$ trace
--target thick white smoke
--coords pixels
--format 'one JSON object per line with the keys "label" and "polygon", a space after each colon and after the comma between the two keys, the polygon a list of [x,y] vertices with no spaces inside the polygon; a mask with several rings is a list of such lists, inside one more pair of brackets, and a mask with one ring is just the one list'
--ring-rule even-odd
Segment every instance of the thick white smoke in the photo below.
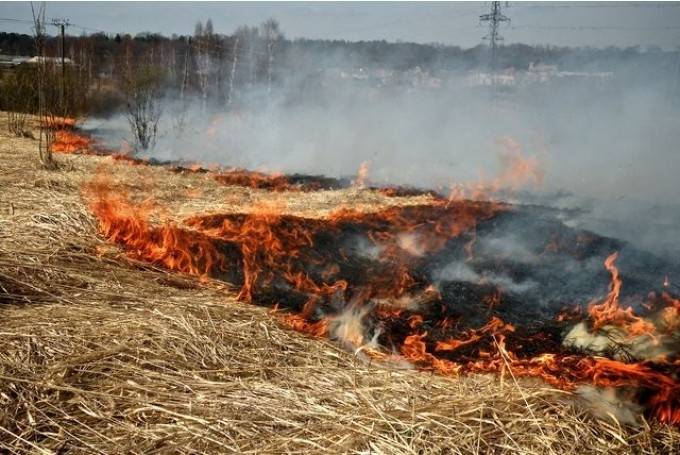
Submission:
{"label": "thick white smoke", "polygon": [[[371,161],[370,180],[374,183],[392,183],[446,189],[454,183],[477,181],[494,175],[498,168],[498,137],[509,136],[522,145],[522,154],[538,158],[545,171],[544,185],[532,194],[533,202],[588,209],[590,213],[573,222],[602,234],[622,237],[657,253],[670,254],[680,253],[675,239],[680,232],[680,206],[676,202],[680,181],[676,175],[680,166],[680,118],[679,101],[670,98],[672,82],[657,68],[641,68],[639,62],[620,62],[610,78],[555,77],[549,82],[497,90],[471,85],[468,73],[453,73],[429,75],[406,73],[399,84],[369,76],[338,61],[337,66],[345,71],[305,71],[281,81],[270,95],[263,88],[235,94],[240,101],[229,109],[202,109],[200,101],[189,104],[184,128],[177,128],[178,105],[166,102],[158,144],[148,155],[161,160],[182,160],[269,171],[348,176],[354,175],[362,162]],[[123,121],[111,119],[107,125],[118,123],[116,143],[128,135]]]}

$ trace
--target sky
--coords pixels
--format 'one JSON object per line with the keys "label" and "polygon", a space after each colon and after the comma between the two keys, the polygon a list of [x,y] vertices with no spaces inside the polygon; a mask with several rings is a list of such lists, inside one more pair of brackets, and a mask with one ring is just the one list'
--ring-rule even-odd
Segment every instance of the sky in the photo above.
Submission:
{"label": "sky", "polygon": [[[79,34],[97,29],[111,33],[124,32],[134,34],[142,32],[159,32],[167,35],[192,33],[196,22],[211,18],[216,32],[230,34],[240,25],[256,25],[271,17],[278,19],[287,38],[316,38],[325,39],[406,41],[424,43],[439,43],[469,47],[479,44],[487,32],[487,26],[480,24],[479,15],[488,12],[491,2],[233,2],[229,3],[183,2],[47,2],[47,17],[64,17],[77,26],[69,29],[70,33]],[[680,2],[655,3],[629,2],[502,2],[503,11],[512,21],[501,26],[501,33],[506,43],[546,44],[562,46],[658,46],[672,49],[680,44]],[[0,31],[30,33],[31,2],[4,2],[0,3]],[[7,19],[22,19],[28,22],[7,21]]]}

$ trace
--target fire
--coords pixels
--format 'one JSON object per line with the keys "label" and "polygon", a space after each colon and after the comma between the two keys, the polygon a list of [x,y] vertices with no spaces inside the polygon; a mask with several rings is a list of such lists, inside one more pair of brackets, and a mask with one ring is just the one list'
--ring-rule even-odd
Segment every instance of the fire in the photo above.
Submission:
{"label": "fire", "polygon": [[269,173],[235,168],[237,169],[220,170],[218,165],[213,166],[209,166],[207,170],[211,172],[215,172],[214,179],[219,183],[226,186],[236,186],[280,192],[290,191],[291,192],[304,192],[317,191],[323,189],[334,189],[345,187],[346,183],[342,180],[321,176],[295,174],[293,175],[286,175],[279,173]]}
{"label": "fire", "polygon": [[124,246],[130,256],[161,265],[169,269],[193,275],[205,279],[218,270],[226,269],[225,259],[210,240],[204,236],[181,229],[169,222],[160,227],[153,227],[148,220],[151,210],[150,206],[133,205],[127,199],[125,194],[114,190],[101,174],[85,190],[91,200],[90,208],[98,220],[100,232],[110,241]]}
{"label": "fire", "polygon": [[110,158],[114,161],[119,161],[126,162],[132,165],[141,165],[146,166],[150,164],[149,160],[135,157],[124,153],[111,153]]}
{"label": "fire", "polygon": [[522,154],[522,147],[520,143],[508,136],[500,138],[499,142],[505,150],[501,155],[501,160],[503,164],[503,170],[491,185],[492,190],[504,189],[517,190],[526,183],[530,183],[536,186],[540,186],[543,182],[544,174],[536,157],[524,157]]}
{"label": "fire", "polygon": [[[480,224],[508,212],[509,206],[496,202],[464,199],[436,200],[423,205],[385,208],[370,213],[340,208],[323,219],[287,215],[284,207],[268,204],[250,208],[248,213],[202,215],[193,216],[180,223],[152,223],[155,208],[151,202],[134,204],[125,193],[99,175],[86,189],[91,211],[96,216],[102,236],[122,247],[129,256],[203,279],[223,279],[240,287],[239,298],[248,303],[285,308],[279,316],[285,325],[315,337],[331,337],[370,358],[385,360],[397,354],[420,369],[448,375],[471,373],[495,373],[537,377],[558,388],[574,391],[581,383],[604,387],[631,387],[639,390],[638,399],[650,415],[662,422],[680,424],[680,386],[677,380],[678,360],[626,361],[597,357],[563,346],[561,332],[575,321],[586,322],[594,331],[615,325],[631,336],[656,334],[656,325],[619,304],[623,282],[616,265],[617,253],[610,254],[603,264],[612,277],[607,296],[590,304],[587,312],[575,312],[537,326],[509,323],[496,313],[503,304],[498,290],[487,291],[472,303],[484,322],[469,324],[420,270],[425,260],[455,243],[464,254],[474,245],[470,239]],[[680,302],[665,292],[653,301],[660,329],[669,334],[677,330]],[[359,236],[376,247],[377,254],[369,259],[348,252],[345,246]],[[247,172],[234,178],[253,178]],[[522,174],[531,168],[517,165]]]}
{"label": "fire", "polygon": [[503,149],[499,156],[501,163],[501,169],[497,176],[490,180],[481,178],[479,182],[464,185],[458,184],[452,185],[450,189],[449,200],[471,199],[476,200],[489,200],[502,191],[514,192],[529,183],[538,188],[543,182],[544,174],[537,157],[525,157],[522,153],[522,146],[515,140],[507,136],[499,139],[499,143]]}
{"label": "fire", "polygon": [[298,189],[288,181],[288,180],[283,174],[268,174],[260,172],[251,171],[240,169],[234,169],[215,174],[214,179],[219,183],[226,186],[241,186],[258,189],[265,189],[278,192],[294,190]]}
{"label": "fire", "polygon": [[661,296],[661,308],[662,306],[660,321],[666,333],[674,333],[680,329],[680,299],[671,297],[666,291]]}
{"label": "fire", "polygon": [[459,338],[442,341],[438,341],[436,344],[435,351],[454,351],[463,346],[479,341],[483,336],[501,334],[504,332],[510,332],[514,331],[514,327],[510,324],[507,324],[497,317],[493,317],[485,326],[478,330],[473,330]]}
{"label": "fire", "polygon": [[609,324],[615,325],[623,327],[630,336],[650,335],[655,333],[655,328],[653,324],[634,314],[632,307],[622,309],[619,303],[619,298],[622,285],[622,281],[615,263],[619,253],[614,252],[605,260],[604,265],[611,275],[611,281],[610,290],[606,298],[601,303],[593,302],[591,303],[588,310],[595,330]]}
{"label": "fire", "polygon": [[358,189],[364,189],[366,185],[368,178],[370,163],[369,161],[365,161],[360,164],[355,180],[352,181],[352,186]]}
{"label": "fire", "polygon": [[92,143],[92,140],[86,136],[77,133],[71,130],[62,129],[56,131],[54,140],[51,145],[51,151],[58,153],[65,153],[69,154],[74,153],[87,153]]}
{"label": "fire", "polygon": [[310,322],[306,317],[298,314],[287,314],[280,319],[285,325],[294,330],[305,333],[314,337],[319,338],[327,336],[329,323],[328,320],[324,319],[317,321]]}
{"label": "fire", "polygon": [[404,340],[401,350],[402,355],[409,360],[422,363],[430,364],[433,369],[443,374],[458,374],[461,370],[461,366],[454,362],[449,360],[439,358],[427,352],[426,343],[422,340],[428,335],[428,331],[423,333],[410,335]]}

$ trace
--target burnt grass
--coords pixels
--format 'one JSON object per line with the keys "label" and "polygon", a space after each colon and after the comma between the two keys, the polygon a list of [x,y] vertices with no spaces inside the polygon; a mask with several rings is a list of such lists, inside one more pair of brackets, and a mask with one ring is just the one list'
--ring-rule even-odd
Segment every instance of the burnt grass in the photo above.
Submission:
{"label": "burnt grass", "polygon": [[[252,303],[264,306],[277,306],[297,313],[305,311],[305,304],[310,301],[310,293],[295,289],[285,275],[285,271],[303,272],[316,284],[330,284],[343,280],[348,284],[345,292],[313,296],[317,304],[305,317],[313,321],[338,314],[357,302],[378,309],[377,301],[398,300],[397,283],[399,274],[406,270],[412,279],[405,292],[416,300],[434,282],[440,295],[414,307],[393,307],[399,312],[370,311],[364,323],[374,333],[379,330],[379,340],[383,346],[400,346],[414,330],[408,322],[413,315],[423,319],[416,332],[429,334],[424,339],[431,353],[436,341],[457,337],[483,326],[494,316],[515,327],[514,332],[507,333],[506,343],[509,349],[521,357],[532,357],[539,354],[565,352],[561,343],[565,329],[574,322],[560,322],[555,318],[561,311],[584,310],[588,303],[607,294],[611,277],[603,265],[605,258],[614,252],[620,253],[617,263],[623,282],[621,297],[623,303],[642,300],[650,291],[661,292],[664,275],[676,281],[680,276],[678,267],[619,240],[568,227],[550,211],[534,207],[510,206],[480,223],[474,229],[452,238],[434,253],[421,256],[400,255],[396,260],[384,260],[370,252],[377,234],[397,234],[391,221],[370,215],[336,222],[285,215],[277,220],[272,230],[280,233],[304,229],[311,234],[311,244],[302,245],[295,254],[281,256],[272,268],[265,259],[266,250],[257,252],[257,260],[262,266],[253,288]],[[216,277],[240,286],[244,283],[243,255],[234,242],[216,240],[219,249],[229,258],[230,267],[215,273]],[[475,359],[481,350],[489,351],[494,340],[484,336],[480,341],[457,349],[455,355],[442,352],[442,358]],[[226,219],[241,226],[247,220],[246,214],[199,216],[192,223],[201,228],[216,228]],[[413,225],[418,225],[419,209],[403,208],[398,215],[413,219]],[[469,276],[456,276],[445,272],[451,264],[464,268]],[[474,244],[471,257],[466,248],[472,240]],[[643,314],[648,310],[637,306],[638,313]]]}

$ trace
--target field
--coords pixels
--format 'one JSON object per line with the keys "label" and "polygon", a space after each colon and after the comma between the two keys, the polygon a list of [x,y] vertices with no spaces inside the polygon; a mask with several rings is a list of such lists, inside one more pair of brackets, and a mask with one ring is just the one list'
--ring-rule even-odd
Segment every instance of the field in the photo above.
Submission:
{"label": "field", "polygon": [[329,340],[313,338],[288,329],[278,312],[236,301],[236,291],[222,282],[192,278],[134,261],[99,236],[83,188],[100,172],[121,183],[137,202],[150,199],[164,206],[163,218],[179,220],[200,212],[246,212],[265,203],[284,207],[287,213],[321,218],[340,205],[368,211],[394,204],[417,204],[428,196],[390,198],[371,190],[351,189],[303,193],[277,192],[221,185],[202,173],[173,173],[161,167],[134,165],[107,157],[59,154],[57,170],[40,169],[35,139],[11,137],[3,124],[0,134],[0,451],[11,453],[429,453],[670,453],[680,448],[680,432],[674,427],[644,423],[637,427],[624,427],[606,416],[606,406],[599,401],[598,410],[571,393],[554,390],[540,381],[517,379],[511,374],[447,377],[414,370],[366,363]]}

